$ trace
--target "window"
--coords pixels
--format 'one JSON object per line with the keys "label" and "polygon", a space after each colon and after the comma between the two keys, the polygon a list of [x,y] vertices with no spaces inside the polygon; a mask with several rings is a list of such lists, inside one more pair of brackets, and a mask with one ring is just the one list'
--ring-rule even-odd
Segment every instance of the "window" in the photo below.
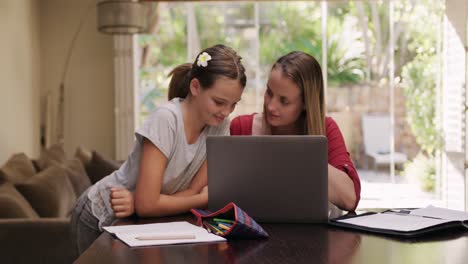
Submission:
{"label": "window", "polygon": [[[158,105],[167,100],[168,73],[177,65],[194,60],[200,49],[219,43],[223,43],[234,48],[242,57],[247,70],[248,83],[241,102],[232,116],[261,111],[265,86],[271,65],[280,56],[292,50],[301,50],[314,56],[320,62],[325,73],[327,106],[328,115],[337,120],[362,181],[362,207],[422,206],[429,204],[459,208],[460,204],[454,205],[448,204],[447,188],[456,183],[447,177],[450,162],[455,154],[444,147],[444,133],[453,128],[461,134],[461,127],[449,126],[452,107],[442,100],[444,94],[449,96],[449,87],[444,81],[444,71],[449,70],[443,64],[444,40],[448,39],[444,25],[444,0],[397,0],[393,1],[341,1],[319,2],[315,1],[237,2],[162,2],[153,4],[152,34],[138,36],[138,41],[141,57],[138,92],[139,108],[139,123]],[[372,129],[367,134],[364,128],[370,125]],[[463,141],[460,137],[460,149]]]}

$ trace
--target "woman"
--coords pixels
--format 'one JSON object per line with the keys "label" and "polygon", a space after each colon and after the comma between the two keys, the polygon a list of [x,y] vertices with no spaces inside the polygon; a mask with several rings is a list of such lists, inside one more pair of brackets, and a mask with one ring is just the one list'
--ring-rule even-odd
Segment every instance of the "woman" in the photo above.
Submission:
{"label": "woman", "polygon": [[206,207],[208,201],[207,190],[206,137],[210,135],[226,135],[230,132],[227,117],[234,109],[241,96],[246,83],[245,71],[240,58],[232,48],[221,45],[216,45],[201,52],[193,64],[188,63],[178,66],[170,73],[172,77],[169,87],[169,102],[158,107],[136,133],[136,142],[131,153],[120,169],[107,176],[88,189],[78,200],[72,216],[72,229],[77,242],[77,249],[80,254],[100,235],[103,226],[111,225],[115,218],[127,217],[135,212],[140,216],[164,216],[185,212],[192,208]]}
{"label": "woman", "polygon": [[263,114],[256,114],[240,116],[232,120],[230,129],[231,135],[325,135],[328,140],[328,185],[329,201],[340,209],[351,211],[355,209],[360,199],[360,180],[348,153],[341,133],[335,121],[325,115],[324,89],[321,69],[319,63],[311,56],[303,52],[294,51],[278,59],[272,67],[264,96]]}

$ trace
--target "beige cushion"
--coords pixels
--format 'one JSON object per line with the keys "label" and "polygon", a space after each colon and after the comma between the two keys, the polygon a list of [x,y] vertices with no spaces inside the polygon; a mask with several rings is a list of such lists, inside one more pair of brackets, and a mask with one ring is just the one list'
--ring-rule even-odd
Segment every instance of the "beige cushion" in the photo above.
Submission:
{"label": "beige cushion", "polygon": [[11,182],[14,184],[23,182],[27,180],[33,176],[36,172],[32,162],[24,153],[19,153],[13,155],[3,166],[0,170],[0,178]]}
{"label": "beige cushion", "polygon": [[77,159],[67,160],[64,164],[58,166],[65,168],[66,172],[69,179],[72,184],[75,193],[78,198],[84,190],[85,191],[91,184],[90,180],[81,161]]}
{"label": "beige cushion", "polygon": [[4,219],[5,218],[32,218],[30,219],[38,218],[37,214],[31,206],[21,194],[17,190],[11,182],[5,182],[0,185],[0,218]]}
{"label": "beige cushion", "polygon": [[67,171],[62,167],[53,165],[33,177],[26,182],[18,185],[16,187],[27,200],[39,215],[41,217],[68,217],[73,208],[76,200],[76,196],[72,185],[69,179]]}
{"label": "beige cushion", "polygon": [[66,161],[66,155],[62,144],[54,144],[49,148],[45,150],[42,152],[40,157],[37,161],[37,164],[41,171],[49,167],[49,166],[62,163]]}

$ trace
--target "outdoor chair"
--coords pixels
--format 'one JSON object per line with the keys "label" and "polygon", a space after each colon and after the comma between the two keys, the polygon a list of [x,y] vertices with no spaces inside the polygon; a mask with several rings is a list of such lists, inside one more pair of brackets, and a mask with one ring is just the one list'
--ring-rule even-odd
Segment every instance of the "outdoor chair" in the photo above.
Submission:
{"label": "outdoor chair", "polygon": [[[362,125],[364,149],[367,159],[372,158],[374,162],[374,172],[377,173],[378,165],[390,165],[391,162],[390,143],[391,128],[390,123],[390,116],[385,114],[364,114],[362,118]],[[395,151],[393,154],[394,156],[394,161],[395,165],[403,165],[407,160],[407,155],[404,153]]]}

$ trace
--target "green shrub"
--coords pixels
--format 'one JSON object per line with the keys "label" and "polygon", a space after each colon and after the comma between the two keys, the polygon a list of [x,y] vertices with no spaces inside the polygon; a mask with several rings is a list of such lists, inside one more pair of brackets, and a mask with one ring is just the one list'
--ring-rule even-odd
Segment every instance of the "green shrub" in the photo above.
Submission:
{"label": "green shrub", "polygon": [[435,76],[437,76],[436,65],[436,56],[420,54],[412,61],[405,65],[402,72],[403,86],[406,98],[406,108],[408,123],[415,137],[417,142],[421,149],[429,155],[433,154],[435,150],[441,149],[443,142],[442,137],[442,133],[437,129],[435,117],[436,113],[436,91]]}
{"label": "green shrub", "polygon": [[428,156],[421,152],[412,160],[406,163],[405,165],[403,174],[411,181],[418,182],[420,185],[421,189],[427,192],[434,192],[435,190],[436,169],[435,168],[435,159],[433,155]]}

